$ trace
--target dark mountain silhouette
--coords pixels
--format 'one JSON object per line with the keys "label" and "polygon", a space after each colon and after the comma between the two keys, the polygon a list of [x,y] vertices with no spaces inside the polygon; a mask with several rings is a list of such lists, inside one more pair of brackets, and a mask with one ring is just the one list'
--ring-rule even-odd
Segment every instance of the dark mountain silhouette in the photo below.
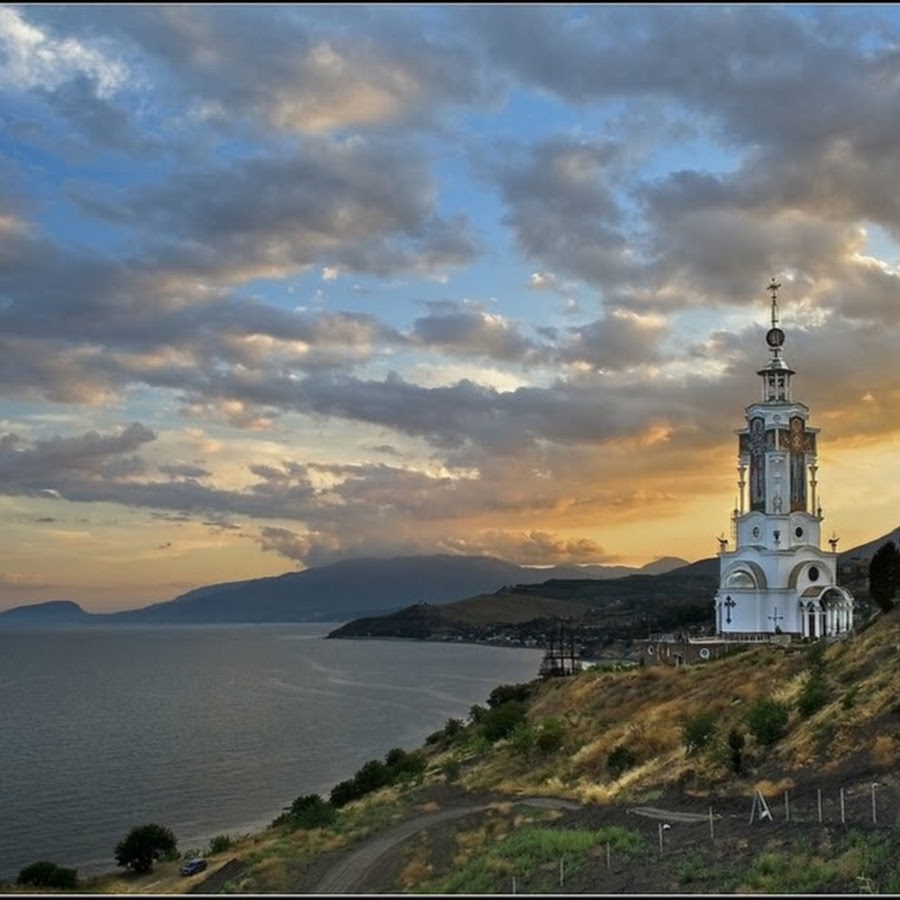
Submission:
{"label": "dark mountain silhouette", "polygon": [[[46,603],[0,612],[0,625],[31,622],[53,624],[75,622],[137,624],[337,621],[387,613],[415,603],[442,604],[516,583],[537,583],[550,578],[609,578],[644,570],[618,566],[562,566],[547,568],[524,567],[490,557],[437,555],[388,558],[356,558],[277,576],[210,585],[196,589],[169,600],[136,610],[107,614],[88,614],[72,603],[65,610]],[[669,558],[648,564],[653,567],[682,565],[684,560]]]}
{"label": "dark mountain silhouette", "polygon": [[15,607],[0,614],[2,625],[51,625],[74,624],[82,623],[93,619],[92,615],[83,610],[76,602],[67,600],[54,600],[32,605]]}

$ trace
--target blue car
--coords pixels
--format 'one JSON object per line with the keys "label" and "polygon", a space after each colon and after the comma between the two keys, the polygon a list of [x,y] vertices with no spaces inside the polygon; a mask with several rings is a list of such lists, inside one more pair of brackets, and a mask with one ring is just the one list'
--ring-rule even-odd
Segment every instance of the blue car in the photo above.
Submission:
{"label": "blue car", "polygon": [[206,870],[208,864],[206,860],[201,858],[196,858],[190,860],[183,865],[180,870],[180,874],[183,876],[190,876]]}

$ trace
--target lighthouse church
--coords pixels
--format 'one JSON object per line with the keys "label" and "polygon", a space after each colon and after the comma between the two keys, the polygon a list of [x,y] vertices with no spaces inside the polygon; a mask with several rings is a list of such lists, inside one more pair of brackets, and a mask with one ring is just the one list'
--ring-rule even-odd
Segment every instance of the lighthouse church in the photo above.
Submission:
{"label": "lighthouse church", "polygon": [[792,379],[795,373],[781,357],[785,336],[779,325],[777,294],[780,285],[773,279],[768,288],[771,294],[771,327],[765,336],[770,356],[765,366],[757,372],[761,381],[761,399],[745,409],[746,425],[738,431],[738,498],[732,519],[731,539],[720,538],[720,587],[715,597],[716,633],[722,638],[738,640],[764,639],[774,635],[808,638],[836,637],[852,630],[854,600],[849,591],[837,585],[837,538],[830,539],[830,553],[821,549],[822,508],[817,499],[817,429],[809,425],[809,408],[792,397]]}

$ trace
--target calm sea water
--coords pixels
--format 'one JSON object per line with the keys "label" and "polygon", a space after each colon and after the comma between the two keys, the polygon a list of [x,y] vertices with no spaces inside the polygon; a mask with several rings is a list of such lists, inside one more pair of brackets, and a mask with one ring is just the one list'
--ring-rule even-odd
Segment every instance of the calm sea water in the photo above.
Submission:
{"label": "calm sea water", "polygon": [[41,858],[78,868],[80,875],[115,868],[113,847],[133,826],[153,821],[172,828],[182,850],[205,847],[216,834],[240,835],[264,827],[299,794],[327,793],[369,759],[382,758],[393,746],[412,750],[450,717],[465,718],[473,703],[483,703],[496,684],[528,681],[537,675],[541,651],[456,644],[322,639],[333,624],[264,626],[87,627],[32,630],[0,629],[0,879],[13,880],[22,867]]}

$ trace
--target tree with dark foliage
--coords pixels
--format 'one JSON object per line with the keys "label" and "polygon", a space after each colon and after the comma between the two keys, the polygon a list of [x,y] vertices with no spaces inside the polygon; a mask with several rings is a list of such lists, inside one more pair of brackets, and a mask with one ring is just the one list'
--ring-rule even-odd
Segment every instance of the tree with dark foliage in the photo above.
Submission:
{"label": "tree with dark foliage", "polygon": [[161,859],[174,859],[177,855],[177,841],[171,829],[154,823],[134,827],[123,840],[118,843],[115,849],[115,856],[117,865],[130,868],[136,873],[142,874],[151,872],[154,861]]}
{"label": "tree with dark foliage", "polygon": [[884,612],[890,611],[894,605],[894,599],[900,586],[900,551],[894,541],[888,541],[878,549],[871,559],[869,570],[869,585],[871,597]]}

